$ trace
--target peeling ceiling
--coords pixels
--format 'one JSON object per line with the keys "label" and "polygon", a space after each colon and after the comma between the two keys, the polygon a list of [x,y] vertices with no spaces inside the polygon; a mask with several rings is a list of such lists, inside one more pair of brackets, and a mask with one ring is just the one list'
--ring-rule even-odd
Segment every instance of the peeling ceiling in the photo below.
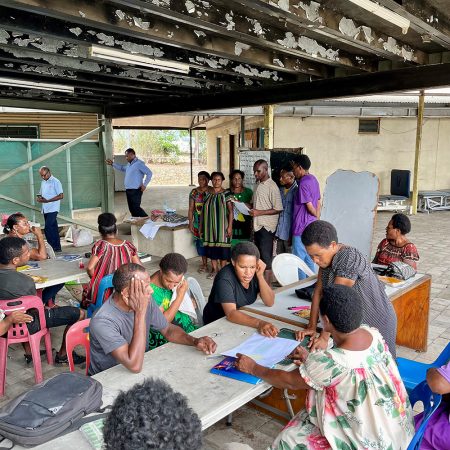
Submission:
{"label": "peeling ceiling", "polygon": [[[378,0],[372,4],[382,9],[381,15],[361,8],[356,0],[111,0],[0,0],[0,105],[18,106],[101,112],[111,117],[129,116],[294,101],[436,86],[450,84],[450,15],[447,0]],[[409,21],[407,26],[401,26],[382,16],[387,12]],[[93,51],[93,47],[113,51],[112,56],[98,56]],[[17,80],[13,86],[7,79]]]}

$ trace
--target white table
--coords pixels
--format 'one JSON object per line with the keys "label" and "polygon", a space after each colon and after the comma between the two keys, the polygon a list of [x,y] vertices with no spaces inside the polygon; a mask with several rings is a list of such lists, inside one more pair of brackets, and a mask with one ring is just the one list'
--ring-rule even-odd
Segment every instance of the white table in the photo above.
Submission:
{"label": "white table", "polygon": [[[265,382],[255,385],[212,374],[208,371],[222,359],[211,358],[192,347],[168,343],[145,354],[142,372],[135,375],[119,365],[93,376],[103,384],[103,406],[111,404],[121,390],[126,390],[150,377],[160,378],[169,383],[174,390],[180,392],[186,396],[190,405],[200,418],[204,430],[267,390],[271,386]],[[252,335],[256,330],[252,328],[232,323],[222,318],[190,334],[198,337],[207,335],[213,338],[218,345],[216,355],[237,345]],[[90,446],[79,431],[75,431],[60,438],[33,448],[37,450],[63,449],[68,450],[90,450]],[[277,321],[272,321],[277,327],[284,327],[284,323]],[[279,366],[288,371],[292,366]],[[289,327],[293,329],[299,329],[299,327]],[[17,449],[23,448],[17,445]]]}

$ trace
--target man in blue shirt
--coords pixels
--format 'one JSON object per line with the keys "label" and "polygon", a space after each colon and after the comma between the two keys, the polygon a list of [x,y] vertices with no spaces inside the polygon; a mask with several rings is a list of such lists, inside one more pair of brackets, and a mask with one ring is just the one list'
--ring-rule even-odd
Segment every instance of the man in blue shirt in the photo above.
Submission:
{"label": "man in blue shirt", "polygon": [[106,160],[107,165],[111,165],[115,169],[126,173],[124,181],[128,206],[132,217],[146,217],[149,215],[140,207],[141,203],[142,195],[150,181],[152,177],[152,173],[142,160],[139,160],[136,156],[134,149],[128,148],[125,152],[126,159],[129,164],[123,165],[115,163],[111,159]]}
{"label": "man in blue shirt", "polygon": [[37,202],[42,203],[42,212],[44,216],[45,224],[45,235],[48,242],[55,252],[61,252],[61,247],[57,219],[57,215],[60,209],[60,201],[64,196],[61,182],[51,174],[50,168],[43,166],[39,169],[39,173],[42,179],[40,191],[37,197]]}

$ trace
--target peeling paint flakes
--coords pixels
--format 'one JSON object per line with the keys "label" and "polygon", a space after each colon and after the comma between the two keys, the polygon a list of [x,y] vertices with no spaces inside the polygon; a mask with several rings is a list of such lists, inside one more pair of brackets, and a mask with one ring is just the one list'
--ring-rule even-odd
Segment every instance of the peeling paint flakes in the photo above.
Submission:
{"label": "peeling paint flakes", "polygon": [[282,61],[280,59],[276,58],[274,60],[273,58],[273,63],[279,65],[280,67],[284,67],[284,65]]}
{"label": "peeling paint flakes", "polygon": [[123,20],[125,17],[125,13],[121,10],[117,9],[115,12],[116,16],[121,20]]}
{"label": "peeling paint flakes", "polygon": [[170,0],[152,0],[152,3],[157,6],[161,6],[170,7]]}
{"label": "peeling paint flakes", "polygon": [[143,21],[142,19],[137,17],[133,16],[133,19],[134,25],[144,30],[148,30],[150,26],[150,22]]}
{"label": "peeling paint flakes", "polygon": [[116,44],[120,46],[123,50],[128,51],[132,53],[137,53],[155,57],[163,57],[164,53],[161,49],[157,47],[153,47],[149,45],[144,45],[133,43],[126,41],[116,41]]}
{"label": "peeling paint flakes", "polygon": [[269,4],[277,7],[285,11],[289,11],[289,0],[278,0],[278,2],[270,1]]}
{"label": "peeling paint flakes", "polygon": [[285,39],[281,40],[277,40],[278,43],[283,46],[287,48],[296,48],[298,44],[292,33],[293,32],[286,32],[285,35]]}
{"label": "peeling paint flakes", "polygon": [[264,35],[265,33],[261,25],[258,21],[258,20],[247,17],[247,21],[251,23],[253,26],[253,30],[249,30],[249,31],[253,31],[256,35]]}
{"label": "peeling paint flakes", "polygon": [[168,38],[170,38],[171,39],[174,35],[175,34],[171,31],[169,31],[168,34]]}
{"label": "peeling paint flakes", "polygon": [[9,33],[6,30],[0,29],[0,43],[5,44],[7,44],[10,37]]}
{"label": "peeling paint flakes", "polygon": [[320,4],[316,2],[312,1],[311,1],[309,5],[302,2],[299,2],[299,3],[298,7],[302,8],[305,12],[308,20],[312,22],[316,22],[323,23],[323,19],[320,15],[319,12]]}
{"label": "peeling paint flakes", "polygon": [[230,13],[226,13],[225,18],[227,22],[227,30],[229,31],[233,31],[235,28],[235,23],[233,20],[233,12],[231,11]]}
{"label": "peeling paint flakes", "polygon": [[371,43],[374,39],[372,36],[372,32],[371,28],[366,26],[362,26],[361,28],[364,34],[365,40],[369,43]]}
{"label": "peeling paint flakes", "polygon": [[35,39],[30,39],[20,38],[18,37],[14,39],[13,44],[14,44],[20,47],[27,47],[29,43],[35,41]]}
{"label": "peeling paint flakes", "polygon": [[191,14],[195,12],[195,6],[193,2],[189,0],[185,2],[185,6],[188,13]]}
{"label": "peeling paint flakes", "polygon": [[86,17],[86,14],[80,10],[79,11],[79,15],[84,18]]}
{"label": "peeling paint flakes", "polygon": [[194,32],[198,38],[205,37],[206,37],[206,35],[203,31],[199,30],[194,30]]}
{"label": "peeling paint flakes", "polygon": [[397,41],[393,38],[392,37],[388,37],[388,39],[383,45],[384,49],[397,55],[401,55],[401,51],[398,45],[397,46]]}
{"label": "peeling paint flakes", "polygon": [[78,36],[82,33],[82,29],[79,27],[75,27],[77,28],[70,28],[69,31],[77,36]]}
{"label": "peeling paint flakes", "polygon": [[100,44],[104,44],[108,46],[114,46],[114,37],[112,36],[107,35],[103,33],[98,33],[97,35],[97,39],[98,39]]}
{"label": "peeling paint flakes", "polygon": [[201,5],[202,3],[203,7],[208,8],[210,8],[211,5],[210,4],[208,1],[201,1]]}
{"label": "peeling paint flakes", "polygon": [[236,41],[235,44],[235,49],[234,51],[237,56],[240,56],[243,50],[244,51],[248,50],[251,48],[250,45]]}
{"label": "peeling paint flakes", "polygon": [[339,29],[343,35],[352,37],[355,40],[360,32],[360,27],[356,27],[352,19],[349,19],[345,17],[342,17],[339,23]]}
{"label": "peeling paint flakes", "polygon": [[327,49],[319,44],[318,42],[305,36],[301,36],[298,40],[298,45],[301,49],[315,57],[319,55],[328,59],[333,60],[338,60],[338,50]]}
{"label": "peeling paint flakes", "polygon": [[41,50],[45,52],[48,52],[55,53],[61,48],[64,46],[64,42],[58,40],[45,37],[41,38],[41,43],[33,42],[30,44]]}
{"label": "peeling paint flakes", "polygon": [[403,57],[405,61],[412,61],[412,60],[416,58],[414,58],[414,54],[412,50],[408,51],[405,47],[402,47],[401,51],[402,57]]}

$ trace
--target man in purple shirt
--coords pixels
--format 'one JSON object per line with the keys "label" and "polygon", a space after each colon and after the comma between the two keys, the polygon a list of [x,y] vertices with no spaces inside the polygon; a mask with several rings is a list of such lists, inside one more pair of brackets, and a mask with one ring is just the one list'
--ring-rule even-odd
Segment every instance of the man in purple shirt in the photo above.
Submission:
{"label": "man in purple shirt", "polygon": [[[311,161],[307,155],[298,155],[292,162],[294,174],[297,179],[298,187],[297,194],[294,199],[293,223],[292,230],[292,253],[300,258],[314,271],[315,269],[314,264],[307,252],[301,240],[301,236],[305,228],[311,223],[319,218],[320,214],[320,190],[318,180],[308,171],[311,165]],[[303,271],[299,270],[299,279],[303,279],[307,276]]]}
{"label": "man in purple shirt", "polygon": [[[450,403],[443,401],[430,419],[425,430],[424,436],[420,446],[420,450],[448,450],[450,447],[450,422],[449,418],[450,410]],[[450,394],[450,360],[447,364],[439,368],[432,368],[428,370],[426,379],[429,386],[432,391],[440,395]],[[423,414],[415,415],[416,431],[421,422]]]}

